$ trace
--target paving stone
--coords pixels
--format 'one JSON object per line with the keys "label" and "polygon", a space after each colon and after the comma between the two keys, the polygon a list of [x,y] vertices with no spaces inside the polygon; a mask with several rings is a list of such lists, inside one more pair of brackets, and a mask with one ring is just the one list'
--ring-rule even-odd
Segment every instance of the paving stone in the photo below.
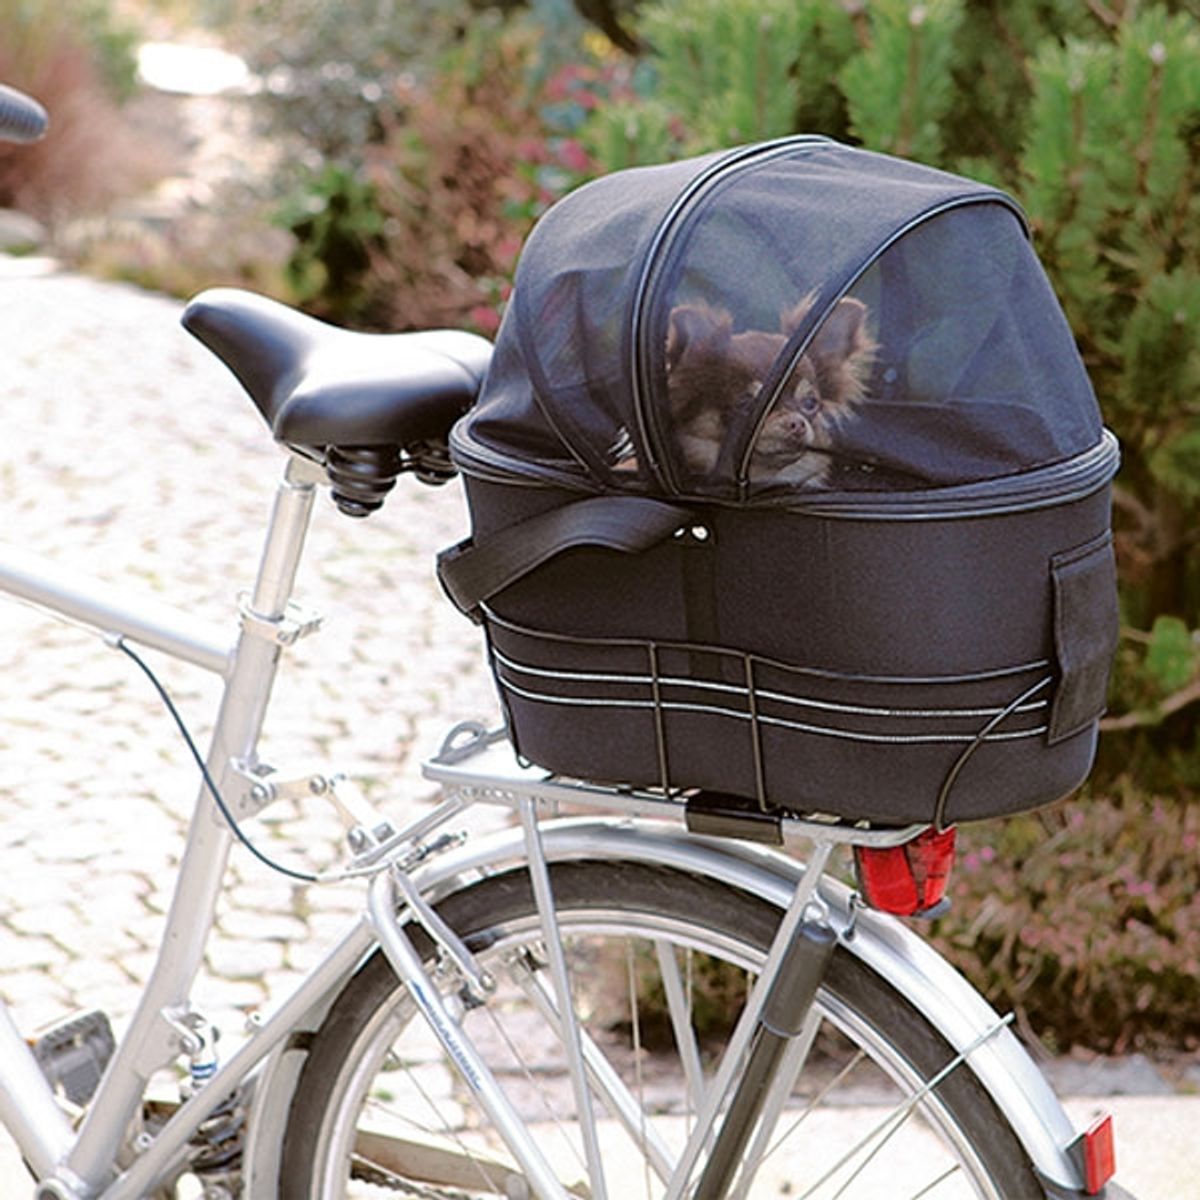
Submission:
{"label": "paving stone", "polygon": [[227,937],[218,931],[211,936],[206,947],[206,962],[213,975],[228,980],[260,979],[266,972],[279,969],[284,962],[285,947],[277,942],[260,939],[236,938]]}
{"label": "paving stone", "polygon": [[309,932],[304,921],[294,916],[265,912],[252,908],[233,908],[219,917],[218,928],[224,934],[234,939],[284,942],[307,937]]}
{"label": "paving stone", "polygon": [[1047,1072],[1059,1094],[1076,1096],[1135,1095],[1149,1096],[1169,1094],[1173,1089],[1153,1063],[1142,1054],[1135,1054],[1115,1059],[1103,1055],[1063,1058],[1051,1063]]}
{"label": "paving stone", "polygon": [[74,1009],[70,991],[45,972],[5,968],[0,989],[0,996],[10,1008],[12,1018],[27,1037],[38,1030],[50,1027]]}
{"label": "paving stone", "polygon": [[61,969],[68,960],[68,953],[55,941],[43,935],[16,935],[10,930],[2,930],[0,934],[0,962],[3,966],[3,972],[0,976],[0,987],[2,987],[9,973],[32,969],[36,970]]}
{"label": "paving stone", "polygon": [[82,1008],[98,1008],[110,1012],[108,1005],[113,997],[120,998],[114,1011],[124,1014],[132,1005],[132,1001],[137,995],[136,987],[131,983],[126,972],[109,959],[92,955],[71,964],[69,968],[60,974],[58,982],[68,990],[73,999],[74,1007]]}
{"label": "paving stone", "polygon": [[[256,863],[254,877],[233,883],[226,895],[225,902],[229,908],[246,910],[268,914],[294,915],[297,909],[296,893],[297,885],[281,876],[259,870]],[[236,868],[230,873],[235,877],[243,873]]]}
{"label": "paving stone", "polygon": [[77,928],[79,924],[79,913],[73,906],[60,902],[55,904],[17,908],[8,915],[8,923],[14,932],[20,935],[42,935],[55,940],[56,935]]}
{"label": "paving stone", "polygon": [[198,985],[195,995],[195,1003],[201,1011],[211,1015],[218,1012],[243,1014],[242,1020],[231,1020],[227,1018],[220,1022],[222,1029],[239,1030],[244,1026],[244,1013],[260,1008],[267,998],[265,990],[260,981],[206,978]]}

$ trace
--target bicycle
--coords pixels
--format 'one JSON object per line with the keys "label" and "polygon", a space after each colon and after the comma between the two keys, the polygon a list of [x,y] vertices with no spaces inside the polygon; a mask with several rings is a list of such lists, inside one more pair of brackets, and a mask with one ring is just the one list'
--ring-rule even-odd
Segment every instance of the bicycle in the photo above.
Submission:
{"label": "bicycle", "polygon": [[[281,655],[319,627],[291,597],[317,489],[331,486],[362,500],[352,461],[329,462],[300,439],[288,445],[255,584],[242,603],[235,646],[180,613],[128,600],[18,550],[0,549],[0,590],[91,628],[149,672],[144,646],[221,678],[222,699],[157,959],[130,1025],[118,1045],[104,1017],[93,1015],[45,1034],[32,1050],[0,1005],[0,1117],[28,1161],[39,1200],[173,1196],[201,1186],[206,1196],[475,1195],[523,1196],[970,1195],[1006,1198],[1125,1194],[1102,1177],[1103,1133],[1081,1140],[1008,1025],[908,927],[870,910],[826,870],[837,847],[903,845],[915,832],[780,820],[766,832],[792,854],[754,839],[743,823],[694,832],[680,797],[559,779],[516,761],[502,734],[472,724],[455,728],[422,770],[442,790],[440,803],[401,826],[334,773],[274,771],[258,758],[257,744]],[[363,913],[308,976],[219,1064],[213,1025],[190,1001],[232,846],[267,805],[300,795],[331,799],[345,824],[348,862],[316,882],[367,888]],[[372,398],[369,423],[386,422],[413,472],[435,483],[447,475],[439,443],[481,380],[490,348],[467,334],[364,335],[344,333],[242,292],[205,294],[188,310],[191,326],[223,340],[221,357],[250,385],[267,416],[304,381],[315,385],[319,441],[346,445],[347,395]],[[701,1028],[700,985],[705,975],[747,997],[732,1028]],[[0,92],[0,133],[35,137],[44,118],[23,98]],[[848,1148],[823,1118],[830,1107],[867,1100],[873,1116]],[[185,1064],[178,1104],[146,1100],[156,1072]],[[496,806],[515,823],[463,837],[458,822]],[[637,998],[660,991],[658,1030],[645,1025]],[[605,996],[605,979],[623,977],[629,1008]],[[544,1057],[525,1062],[526,1042]]]}

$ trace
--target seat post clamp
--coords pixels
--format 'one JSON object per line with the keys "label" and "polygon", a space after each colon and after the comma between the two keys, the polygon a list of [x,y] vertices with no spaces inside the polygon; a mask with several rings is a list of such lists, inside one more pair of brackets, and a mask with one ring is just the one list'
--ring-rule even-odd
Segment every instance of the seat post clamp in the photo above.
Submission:
{"label": "seat post clamp", "polygon": [[243,630],[250,635],[262,637],[286,648],[319,629],[324,619],[323,614],[305,608],[293,602],[289,602],[282,616],[271,618],[262,616],[253,610],[247,597],[243,595],[239,600],[239,611]]}

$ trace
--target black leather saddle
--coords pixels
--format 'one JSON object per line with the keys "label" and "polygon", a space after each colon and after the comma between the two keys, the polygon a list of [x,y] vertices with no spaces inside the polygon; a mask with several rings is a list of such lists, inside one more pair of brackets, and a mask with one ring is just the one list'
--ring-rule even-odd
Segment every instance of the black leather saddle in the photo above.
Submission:
{"label": "black leather saddle", "polygon": [[[444,450],[450,426],[474,404],[490,361],[493,346],[484,338],[452,329],[387,335],[342,330],[263,296],[230,287],[204,291],[191,301],[182,316],[182,325],[228,366],[257,406],[277,441],[317,451],[329,470],[339,507],[355,516],[375,510],[401,470],[414,470],[428,482],[440,482],[454,474]],[[352,486],[339,488],[339,472]]]}

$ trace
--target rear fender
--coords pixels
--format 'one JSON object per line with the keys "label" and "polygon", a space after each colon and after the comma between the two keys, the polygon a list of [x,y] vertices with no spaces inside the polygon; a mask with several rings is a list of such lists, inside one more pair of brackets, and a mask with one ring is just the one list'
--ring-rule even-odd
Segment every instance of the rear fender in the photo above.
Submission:
{"label": "rear fender", "polygon": [[[1005,1117],[1054,1196],[1083,1196],[1082,1180],[1066,1149],[1076,1134],[1056,1096],[1007,1025],[959,973],[907,927],[889,916],[853,906],[850,889],[826,876],[819,889],[844,948],[904,995],[942,1034],[956,1051],[969,1052],[966,1062]],[[750,843],[702,837],[660,821],[626,821],[582,818],[548,821],[540,825],[545,852],[551,862],[596,859],[622,860],[670,867],[717,880],[785,909],[804,870],[803,864],[776,851]],[[303,1054],[303,1037],[271,1056],[256,1089],[245,1167],[257,1194],[269,1194],[278,1169],[278,1152]],[[520,830],[504,830],[469,842],[434,859],[415,875],[423,894],[434,903],[485,875],[514,867],[524,861],[525,849]],[[305,1026],[315,1029],[323,1013],[314,1012]]]}

